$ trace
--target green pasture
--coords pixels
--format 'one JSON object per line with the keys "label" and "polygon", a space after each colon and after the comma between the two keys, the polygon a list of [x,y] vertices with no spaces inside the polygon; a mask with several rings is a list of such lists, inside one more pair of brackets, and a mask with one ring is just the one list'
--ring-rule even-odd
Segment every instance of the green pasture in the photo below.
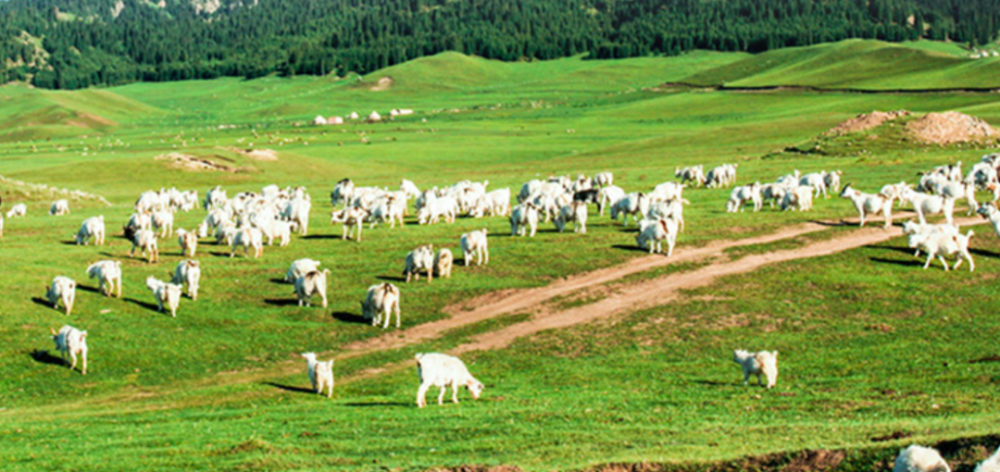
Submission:
{"label": "green pasture", "polygon": [[[339,383],[332,401],[308,393],[304,364],[294,353],[312,351],[335,357],[350,343],[386,334],[358,321],[366,287],[387,280],[402,287],[403,329],[448,317],[443,308],[488,292],[543,286],[570,275],[629,262],[646,254],[635,249],[635,233],[591,209],[588,234],[556,233],[550,222],[532,239],[512,238],[506,218],[460,219],[454,224],[418,226],[411,214],[405,227],[364,229],[364,242],[344,241],[329,220],[329,194],[338,179],[394,188],[406,177],[424,189],[468,179],[517,192],[528,179],[609,171],[626,191],[648,190],[673,177],[675,166],[739,163],[739,182],[769,182],[786,173],[841,169],[844,182],[873,193],[885,183],[917,180],[917,172],[961,159],[967,167],[995,148],[996,142],[948,147],[904,141],[895,129],[831,138],[821,135],[843,120],[872,110],[961,111],[1000,125],[1000,101],[988,93],[729,92],[663,88],[669,82],[739,85],[812,85],[825,88],[920,89],[1000,86],[994,61],[951,58],[929,48],[853,41],[755,56],[698,52],[674,58],[587,61],[580,58],[507,64],[447,52],[361,77],[230,79],[128,86],[75,92],[42,91],[15,84],[0,87],[0,174],[9,179],[104,196],[112,205],[0,180],[3,210],[20,201],[29,205],[27,218],[5,220],[0,247],[0,467],[4,470],[421,470],[470,464],[515,465],[526,470],[578,470],[613,462],[656,462],[685,470],[745,456],[820,448],[855,450],[853,468],[908,443],[997,434],[997,363],[976,361],[995,354],[1000,243],[989,226],[975,227],[976,272],[922,270],[902,238],[834,255],[770,266],[686,293],[678,302],[604,321],[523,338],[504,350],[471,352],[462,357],[488,388],[480,402],[461,392],[462,404],[416,409],[413,353],[451,349],[478,335],[531,319],[521,312],[462,327],[406,348],[366,353],[335,363]],[[309,234],[251,260],[203,239],[197,253],[204,273],[198,302],[183,299],[176,320],[158,312],[144,281],[149,274],[165,279],[181,259],[176,237],[160,239],[162,262],[153,265],[132,257],[120,231],[141,191],[173,186],[200,192],[221,184],[230,194],[270,185],[306,185],[314,201]],[[774,232],[802,222],[857,217],[847,200],[819,198],[812,212],[724,213],[729,189],[687,189],[686,228],[676,250]],[[452,278],[406,283],[399,280],[407,251],[427,242],[456,252],[462,232],[489,228],[491,260],[487,267],[456,267]],[[331,269],[330,307],[298,307],[290,285],[280,281],[291,262],[307,256]],[[778,349],[781,374],[776,391],[744,386],[732,349]],[[90,370],[85,377],[60,365],[47,331],[64,324],[89,330]],[[122,260],[124,299],[102,298],[84,272],[89,262]],[[81,284],[70,318],[38,301],[55,275],[68,275]],[[417,113],[390,122],[313,126],[312,117],[388,110],[411,108]],[[104,214],[110,232],[106,246],[75,246],[71,238],[86,217]],[[791,241],[731,249],[728,258],[791,248],[854,229],[838,227]],[[154,158],[175,151],[233,167],[235,172],[190,171]],[[624,284],[699,267],[703,262],[634,274]],[[205,217],[201,209],[176,215],[175,228],[191,229]],[[70,198],[71,216],[49,217],[46,209],[57,198]],[[278,161],[257,160],[245,154],[250,149],[274,149]],[[898,432],[906,438],[876,443],[871,438]],[[372,90],[384,76],[393,78],[387,90]],[[588,302],[563,299],[554,304],[565,307]]]}

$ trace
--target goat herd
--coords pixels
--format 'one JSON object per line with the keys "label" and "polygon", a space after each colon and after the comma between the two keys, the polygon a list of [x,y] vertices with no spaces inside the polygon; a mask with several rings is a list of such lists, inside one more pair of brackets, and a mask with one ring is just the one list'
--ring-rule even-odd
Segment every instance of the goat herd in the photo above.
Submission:
{"label": "goat herd", "polygon": [[[398,192],[378,187],[358,187],[348,178],[337,183],[331,194],[331,223],[343,225],[342,239],[362,240],[362,225],[403,225],[413,199],[418,225],[451,222],[463,214],[469,217],[508,216],[512,235],[534,237],[540,221],[552,222],[560,233],[572,222],[575,233],[586,233],[589,205],[594,203],[600,216],[609,208],[611,218],[627,226],[629,215],[638,226],[637,245],[651,253],[662,252],[662,243],[667,242],[667,257],[673,252],[678,234],[684,229],[683,206],[691,203],[681,195],[686,187],[726,188],[736,182],[737,164],[724,164],[704,172],[702,165],[674,170],[679,182],[663,182],[649,192],[629,192],[614,184],[614,175],[606,171],[589,178],[552,177],[523,184],[512,208],[510,188],[487,191],[488,182],[462,181],[445,188],[420,191],[413,182],[403,179]],[[173,237],[174,213],[192,211],[201,203],[207,215],[195,229],[175,231],[183,254],[169,282],[150,276],[145,281],[161,312],[168,309],[175,318],[185,286],[190,299],[196,302],[201,275],[200,262],[194,259],[200,241],[213,235],[217,244],[229,246],[231,258],[242,248],[244,257],[262,257],[264,244],[289,245],[292,233],[308,234],[311,198],[304,187],[280,188],[272,184],[258,192],[243,192],[230,197],[217,185],[200,202],[197,192],[166,189],[141,193],[122,233],[132,242],[131,257],[137,248],[150,264],[159,260],[158,238]],[[765,201],[784,210],[809,211],[815,198],[832,191],[851,201],[861,217],[861,227],[872,216],[883,215],[887,229],[892,223],[892,205],[911,204],[920,221],[902,225],[910,247],[927,254],[925,270],[936,257],[949,269],[946,258],[956,259],[955,268],[965,260],[975,269],[968,247],[972,231],[962,235],[952,222],[955,199],[966,198],[970,210],[990,220],[1000,236],[1000,212],[995,203],[1000,196],[1000,154],[986,155],[963,177],[960,162],[941,166],[923,174],[915,190],[903,182],[886,185],[876,194],[859,192],[850,183],[841,188],[841,172],[793,173],[779,177],[773,184],[753,183],[733,188],[725,211],[761,210]],[[483,387],[456,358],[440,354],[417,355],[422,382],[416,403],[423,407],[425,391],[432,385],[441,387],[440,404],[448,385],[453,388],[453,401],[459,386],[466,386],[477,399]],[[327,270],[319,270],[320,261],[301,258],[291,263],[284,280],[293,283],[299,306],[310,305],[313,297],[320,297],[323,308],[327,306]],[[360,306],[364,319],[388,329],[393,312],[400,328],[400,290],[392,283],[372,284]],[[413,277],[450,277],[454,256],[446,247],[435,252],[430,244],[418,246],[406,256],[403,273],[408,283]],[[745,381],[752,375],[766,375],[769,389],[777,379],[777,352],[734,351],[734,360],[743,366]],[[76,355],[82,356],[81,373],[87,373],[87,332],[67,325],[53,335],[57,350],[76,367]],[[122,269],[120,261],[101,260],[85,269],[90,279],[97,279],[101,295],[121,298]],[[482,229],[462,234],[459,240],[465,264],[489,264],[488,230]],[[56,309],[61,301],[68,316],[73,310],[76,282],[67,276],[54,277],[45,297]],[[313,353],[305,353],[311,382],[318,393],[325,389],[332,395],[333,384],[332,361],[320,362]],[[104,244],[106,229],[103,215],[85,219],[74,240],[78,245]],[[53,202],[49,214],[57,216],[70,214],[67,200]],[[27,215],[27,205],[19,202],[6,215],[8,219]],[[976,190],[992,191],[993,202],[981,205],[976,202]],[[926,216],[943,213],[946,224],[927,224]],[[4,221],[0,215],[0,238]]]}

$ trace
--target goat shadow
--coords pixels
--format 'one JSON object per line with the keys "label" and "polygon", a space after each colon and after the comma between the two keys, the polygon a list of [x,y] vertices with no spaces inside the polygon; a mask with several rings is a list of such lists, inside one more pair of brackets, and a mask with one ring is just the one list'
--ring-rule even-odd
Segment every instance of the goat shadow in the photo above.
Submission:
{"label": "goat shadow", "polygon": [[290,282],[285,280],[284,278],[271,278],[270,281],[271,282],[276,284],[285,285],[289,284]]}
{"label": "goat shadow", "polygon": [[907,254],[912,257],[917,248],[912,248],[896,246],[880,245],[869,245],[864,248],[886,250]]}
{"label": "goat shadow", "polygon": [[412,404],[401,402],[353,402],[344,404],[344,406],[360,408],[375,407],[410,407]]}
{"label": "goat shadow", "polygon": [[60,366],[69,366],[69,363],[61,357],[53,355],[48,350],[37,350],[37,349],[28,353],[31,358],[36,362],[46,364]]}
{"label": "goat shadow", "polygon": [[376,279],[384,281],[393,282],[401,282],[405,283],[406,282],[406,278],[402,276],[393,276],[379,275],[381,276],[376,276]]}
{"label": "goat shadow", "polygon": [[298,300],[293,298],[271,298],[263,300],[267,304],[280,307],[298,305]]}
{"label": "goat shadow", "polygon": [[[226,252],[212,251],[207,252],[212,256],[217,257],[221,257],[230,258],[230,253]],[[241,254],[240,254],[238,250],[236,255],[243,255]],[[251,256],[247,256],[251,258],[253,257]]]}
{"label": "goat shadow", "polygon": [[309,388],[292,386],[280,384],[273,382],[262,382],[261,384],[273,387],[285,391],[297,393],[316,394],[315,390]]}
{"label": "goat shadow", "polygon": [[339,321],[351,323],[364,324],[371,324],[370,320],[366,320],[364,317],[353,313],[337,311],[332,313],[331,316],[335,319]]}
{"label": "goat shadow", "polygon": [[156,304],[142,301],[132,298],[123,298],[122,300],[129,303],[132,303],[139,306],[153,311],[159,313],[159,306]]}
{"label": "goat shadow", "polygon": [[996,253],[994,252],[976,248],[969,248],[970,253],[978,256],[987,257],[1000,257],[1000,253]]}
{"label": "goat shadow", "polygon": [[[732,388],[735,387],[744,387],[741,383],[725,382],[721,381],[709,380],[694,380],[692,383],[711,386]],[[755,380],[753,376],[751,380]]]}
{"label": "goat shadow", "polygon": [[99,289],[97,287],[93,287],[77,284],[77,289],[88,292],[93,293],[99,293]]}
{"label": "goat shadow", "polygon": [[636,245],[612,245],[612,248],[622,250],[649,253],[648,249],[644,249]]}
{"label": "goat shadow", "polygon": [[874,257],[869,258],[872,262],[881,263],[893,264],[908,267],[922,267],[926,261],[912,260],[903,260],[882,258]]}
{"label": "goat shadow", "polygon": [[45,299],[41,297],[34,297],[33,296],[32,301],[37,304],[45,307],[51,309],[56,309],[58,308],[53,308],[52,304],[46,299]]}
{"label": "goat shadow", "polygon": [[[308,240],[317,240],[338,239],[342,239],[341,235],[333,234],[312,234],[310,235],[303,236],[299,239]],[[353,240],[352,238],[348,240]]]}

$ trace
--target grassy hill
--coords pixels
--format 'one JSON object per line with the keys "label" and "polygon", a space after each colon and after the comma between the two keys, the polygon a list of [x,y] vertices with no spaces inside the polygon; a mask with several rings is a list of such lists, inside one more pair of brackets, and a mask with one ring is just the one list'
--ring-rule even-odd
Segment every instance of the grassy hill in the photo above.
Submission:
{"label": "grassy hill", "polygon": [[772,51],[691,75],[681,81],[701,85],[744,87],[801,86],[828,89],[896,90],[959,89],[965,88],[988,89],[1000,87],[1000,58],[973,59],[951,55],[928,48],[912,48],[905,44],[896,44],[873,41],[851,40],[842,42]]}

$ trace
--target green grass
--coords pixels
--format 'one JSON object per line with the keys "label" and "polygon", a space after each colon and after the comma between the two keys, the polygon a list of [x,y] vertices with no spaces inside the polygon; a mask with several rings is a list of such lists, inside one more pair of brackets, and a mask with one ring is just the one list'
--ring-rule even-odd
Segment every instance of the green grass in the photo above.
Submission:
{"label": "green grass", "polygon": [[[687,465],[810,448],[848,448],[864,459],[902,444],[997,433],[994,365],[967,362],[993,353],[998,243],[987,227],[976,228],[977,272],[920,271],[900,240],[822,258],[792,262],[721,280],[666,306],[519,340],[508,348],[462,356],[489,387],[482,401],[414,409],[413,353],[454,348],[472,339],[531,319],[523,312],[462,326],[412,346],[339,359],[334,369],[340,379],[333,401],[306,394],[304,368],[293,353],[313,350],[340,356],[343,346],[385,333],[356,320],[366,287],[387,279],[402,286],[403,329],[448,317],[442,308],[488,292],[542,286],[565,276],[623,263],[647,254],[632,249],[634,233],[592,212],[587,235],[555,232],[545,223],[534,239],[511,238],[505,218],[463,219],[452,225],[365,228],[364,243],[345,242],[327,221],[329,193],[339,179],[395,188],[405,176],[424,189],[470,179],[517,192],[528,179],[612,170],[617,186],[644,191],[673,178],[674,166],[738,162],[741,182],[768,181],[792,171],[844,170],[844,180],[868,192],[948,161],[977,162],[986,148],[923,146],[889,134],[817,138],[839,122],[871,109],[959,110],[1000,124],[1000,106],[991,94],[752,93],[655,90],[657,85],[691,76],[721,77],[720,70],[766,57],[698,52],[675,58],[643,58],[609,62],[572,59],[509,64],[445,53],[361,77],[237,80],[150,84],[66,93],[7,86],[0,89],[0,176],[105,196],[114,206],[72,198],[72,216],[56,218],[44,214],[60,194],[0,182],[5,209],[21,200],[29,205],[28,218],[5,221],[0,257],[6,269],[0,277],[0,465],[6,470],[316,470],[423,469],[471,464],[513,464],[528,470],[575,470],[610,462],[656,462]],[[204,192],[218,183],[232,194],[273,184],[307,186],[314,200],[310,233],[285,248],[266,248],[263,259],[228,258],[228,250],[204,240],[198,250],[204,273],[199,302],[183,300],[176,319],[155,312],[143,281],[149,274],[164,277],[181,259],[175,238],[160,239],[163,263],[152,265],[127,257],[129,244],[115,236],[103,248],[67,245],[83,218],[102,213],[116,235],[139,192],[173,186]],[[857,216],[844,199],[818,199],[813,212],[724,213],[729,190],[687,189],[686,229],[675,250],[766,234],[806,221]],[[461,233],[485,227],[490,230],[491,263],[485,267],[456,267],[452,279],[406,284],[397,281],[407,251],[424,242],[456,251]],[[963,69],[931,63],[904,76],[880,78],[874,71],[880,43],[849,42],[824,46],[833,65],[857,69],[851,58],[870,63],[871,72],[837,79],[850,88],[880,81],[919,89],[931,74],[966,81]],[[332,270],[329,308],[297,307],[290,285],[279,283],[291,260],[316,258]],[[37,351],[53,349],[46,329],[65,323],[90,331],[91,363],[87,377],[48,362]],[[781,378],[776,392],[741,387],[732,348],[781,350]],[[105,258],[123,260],[125,301],[100,297],[83,273],[88,263]],[[54,276],[63,273],[82,284],[71,318],[33,301]],[[306,124],[313,116],[414,108],[416,115],[388,123],[317,127]],[[190,153],[245,169],[235,174],[174,169],[153,157],[170,152]],[[853,230],[838,228],[768,245],[731,249],[729,257],[797,247]],[[616,283],[632,283],[701,268],[702,260],[636,273]],[[807,75],[806,53],[792,50],[784,70],[789,79]],[[583,306],[599,298],[572,295],[547,302],[554,309]],[[274,148],[280,160],[258,162],[233,149]],[[869,438],[897,431],[914,434],[908,440],[874,445]],[[193,228],[205,214],[179,212],[174,228]],[[897,50],[901,57],[958,60],[920,50]],[[369,87],[389,75],[394,87],[377,93]],[[761,66],[747,80],[778,72]]]}
{"label": "green grass", "polygon": [[897,90],[960,89],[964,88],[989,89],[1000,87],[997,72],[1000,68],[1000,58],[970,59],[943,52],[952,48],[938,47],[912,47],[907,44],[898,44],[861,40],[850,40],[841,42],[805,47],[781,49],[750,57],[743,60],[698,73],[684,79],[683,82],[705,85],[723,85],[734,87],[804,86],[825,89]]}

